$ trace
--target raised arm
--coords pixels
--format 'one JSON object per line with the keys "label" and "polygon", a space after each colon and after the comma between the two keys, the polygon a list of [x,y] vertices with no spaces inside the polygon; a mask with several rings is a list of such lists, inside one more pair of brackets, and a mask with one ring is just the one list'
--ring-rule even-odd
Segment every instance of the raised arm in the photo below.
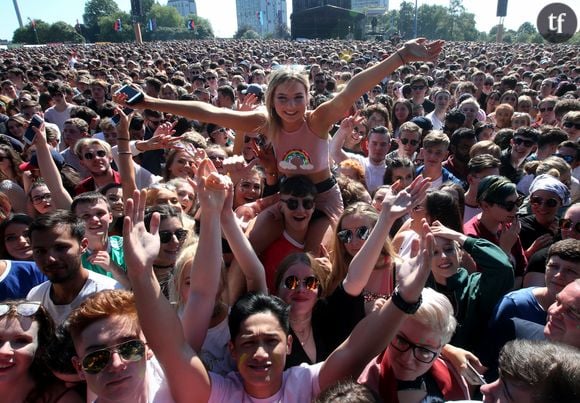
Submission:
{"label": "raised arm", "polygon": [[36,149],[38,163],[42,178],[43,178],[52,195],[52,199],[55,203],[56,208],[61,209],[69,210],[72,203],[72,198],[65,188],[59,171],[52,157],[49,145],[46,140],[46,133],[44,123],[38,128],[32,127],[36,134],[34,141]]}
{"label": "raised arm", "polygon": [[353,122],[351,117],[346,117],[348,118],[343,119],[340,125],[340,127],[331,139],[330,144],[330,155],[333,160],[337,164],[349,158],[348,154],[342,149],[346,140],[347,136],[352,133],[353,127]]}
{"label": "raised arm", "polygon": [[[207,178],[210,174],[217,176],[215,169],[210,161],[206,159],[200,165],[196,179],[196,188],[200,206],[200,231],[197,249],[191,269],[189,293],[182,320],[187,341],[195,350],[199,351],[205,339],[218,294],[221,268],[223,259],[222,255],[220,221],[220,215],[223,208],[226,190],[222,188],[215,189],[206,184]],[[221,177],[230,192],[233,186],[228,177]]]}
{"label": "raised arm", "polygon": [[117,139],[118,143],[117,150],[118,157],[117,164],[120,176],[123,178],[122,183],[122,187],[123,201],[126,202],[133,194],[137,188],[136,184],[133,157],[130,148],[129,124],[127,115],[123,112],[122,108],[117,107],[116,112],[121,117],[117,129]]}
{"label": "raised arm", "polygon": [[441,50],[444,43],[443,41],[437,41],[429,43],[423,38],[419,38],[407,42],[397,51],[381,62],[369,68],[354,76],[348,83],[345,88],[332,99],[319,106],[313,113],[309,122],[312,129],[317,133],[321,133],[328,130],[328,127],[343,117],[348,108],[361,96],[403,64],[415,61],[430,61],[437,58]]}
{"label": "raised arm", "polygon": [[354,257],[349,267],[347,275],[343,282],[343,286],[346,292],[352,295],[359,295],[365,287],[376,264],[393,223],[398,218],[409,212],[412,208],[421,203],[431,182],[427,179],[418,176],[410,185],[395,196],[391,195],[385,196],[379,219],[362,247]]}
{"label": "raised arm", "polygon": [[[228,196],[222,212],[221,221],[224,234],[232,250],[234,256],[238,264],[246,279],[246,287],[248,292],[259,292],[267,294],[268,292],[266,283],[265,270],[263,265],[257,256],[248,239],[243,232],[239,225],[232,209],[233,197],[233,189],[228,192]],[[237,299],[237,296],[231,296],[232,301]]]}
{"label": "raised arm", "polygon": [[150,226],[150,233],[146,230],[143,219],[145,207],[145,190],[140,193],[135,191],[133,197],[126,202],[126,215],[123,228],[125,261],[128,268],[128,273],[135,296],[140,323],[148,343],[155,353],[164,370],[174,401],[190,401],[192,389],[200,401],[207,401],[211,389],[209,375],[195,351],[186,343],[180,321],[176,313],[162,293],[158,282],[153,272],[152,266],[160,247],[160,242],[158,234],[160,218],[156,212],[153,216]]}
{"label": "raised arm", "polygon": [[265,112],[260,110],[252,111],[237,111],[225,108],[219,108],[210,104],[199,101],[176,101],[154,98],[144,94],[144,100],[137,105],[139,108],[156,110],[201,121],[207,123],[214,123],[224,127],[233,129],[237,132],[265,132],[264,128],[267,122],[267,116]]}
{"label": "raised arm", "polygon": [[[387,347],[407,315],[399,306],[411,305],[416,304],[416,309],[420,303],[420,294],[430,273],[434,246],[434,239],[426,222],[424,219],[422,230],[421,244],[419,254],[404,263],[405,269],[410,274],[400,280],[397,292],[377,311],[370,314],[357,324],[349,338],[338,347],[324,362],[319,375],[319,385],[321,390],[343,379],[350,377],[357,377],[368,362]],[[396,299],[397,305],[392,301]]]}

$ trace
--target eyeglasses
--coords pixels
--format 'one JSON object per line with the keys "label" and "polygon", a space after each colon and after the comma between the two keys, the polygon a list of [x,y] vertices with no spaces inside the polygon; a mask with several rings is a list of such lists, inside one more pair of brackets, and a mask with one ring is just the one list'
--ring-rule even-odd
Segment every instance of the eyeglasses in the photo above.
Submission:
{"label": "eyeglasses", "polygon": [[185,240],[188,234],[188,230],[182,229],[177,229],[177,230],[173,232],[168,230],[159,231],[160,242],[162,243],[166,243],[170,242],[173,238],[174,234],[175,236],[179,242],[181,242]]}
{"label": "eyeglasses", "polygon": [[575,157],[571,155],[566,155],[559,153],[557,153],[553,155],[560,158],[561,158],[567,162],[568,164],[572,164],[572,163],[575,159]]}
{"label": "eyeglasses", "polygon": [[542,197],[536,196],[532,196],[530,199],[530,203],[534,205],[547,206],[545,207],[552,208],[558,206],[558,200],[554,198],[543,199]]}
{"label": "eyeglasses", "polygon": [[141,340],[135,339],[88,353],[82,360],[81,365],[82,370],[89,374],[96,374],[102,371],[109,363],[113,352],[117,352],[123,360],[133,362],[141,361],[145,354],[145,343]]}
{"label": "eyeglasses", "polygon": [[414,90],[422,90],[426,87],[424,86],[411,86],[411,89]]}
{"label": "eyeglasses", "polygon": [[405,352],[412,348],[414,357],[419,361],[425,363],[431,363],[438,355],[438,353],[417,345],[413,343],[401,335],[397,335],[391,343],[392,347],[401,352]]}
{"label": "eyeglasses", "polygon": [[534,142],[530,140],[526,140],[521,138],[514,138],[513,140],[514,144],[518,145],[522,145],[522,144],[527,148],[529,148],[535,145],[535,143]]}
{"label": "eyeglasses", "polygon": [[[337,232],[337,236],[342,243],[348,243],[352,242],[353,238],[353,230],[347,229]],[[370,229],[366,226],[362,226],[354,230],[354,234],[357,238],[361,240],[365,240],[369,237],[370,233]]]}
{"label": "eyeglasses", "polygon": [[46,193],[44,194],[32,197],[32,200],[33,204],[38,204],[45,201],[50,202],[52,197],[50,193]]}
{"label": "eyeglasses", "polygon": [[545,108],[540,107],[539,110],[541,113],[548,112],[546,111],[551,112],[555,109],[554,108],[553,106],[549,107],[543,107]]}
{"label": "eyeglasses", "polygon": [[280,201],[286,204],[289,210],[297,210],[301,201],[302,206],[305,210],[309,210],[314,208],[314,199],[309,198],[301,199],[291,198],[287,198],[289,199],[280,199]]}
{"label": "eyeglasses", "polygon": [[41,304],[37,302],[22,302],[18,303],[0,303],[0,317],[5,316],[14,309],[18,315],[25,317],[29,317],[34,315],[39,309]]}
{"label": "eyeglasses", "polygon": [[495,204],[510,212],[514,210],[515,208],[519,208],[520,207],[522,203],[524,198],[521,196],[519,197],[518,197],[516,201],[512,201],[492,202]]}
{"label": "eyeglasses", "polygon": [[563,122],[562,126],[566,128],[570,128],[574,127],[575,129],[580,130],[580,123],[576,123],[568,121],[567,122]]}
{"label": "eyeglasses", "polygon": [[404,145],[411,144],[411,146],[416,146],[420,143],[419,142],[418,140],[404,138],[400,138],[401,143]]}
{"label": "eyeglasses", "polygon": [[296,276],[292,275],[287,277],[284,281],[284,287],[290,290],[294,290],[300,287],[301,283],[308,290],[313,291],[318,289],[320,283],[318,279],[313,276],[309,276],[301,280]]}
{"label": "eyeglasses", "polygon": [[573,223],[571,219],[560,219],[559,224],[560,229],[563,230],[571,230],[573,229],[576,233],[580,234],[580,221]]}
{"label": "eyeglasses", "polygon": [[94,153],[92,152],[85,152],[83,156],[85,160],[91,160],[96,157],[103,158],[107,156],[107,155],[106,151],[102,150],[99,150]]}

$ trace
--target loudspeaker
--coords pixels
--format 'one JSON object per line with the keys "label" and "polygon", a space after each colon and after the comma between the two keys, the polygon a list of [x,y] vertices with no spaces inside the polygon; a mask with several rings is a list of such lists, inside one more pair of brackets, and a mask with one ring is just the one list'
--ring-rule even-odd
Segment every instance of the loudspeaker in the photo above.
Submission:
{"label": "loudspeaker", "polygon": [[497,11],[497,16],[500,17],[505,17],[507,14],[507,1],[509,0],[498,0]]}
{"label": "loudspeaker", "polygon": [[134,16],[142,16],[142,7],[141,0],[131,0],[131,14]]}

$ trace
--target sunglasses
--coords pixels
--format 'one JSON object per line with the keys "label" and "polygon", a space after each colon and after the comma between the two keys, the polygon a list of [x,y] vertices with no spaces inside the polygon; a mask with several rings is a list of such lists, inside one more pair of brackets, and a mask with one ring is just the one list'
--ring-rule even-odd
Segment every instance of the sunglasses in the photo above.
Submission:
{"label": "sunglasses", "polygon": [[570,128],[574,127],[575,129],[580,130],[580,123],[569,122],[565,122],[561,125],[566,128]]}
{"label": "sunglasses", "polygon": [[558,153],[557,153],[553,155],[560,158],[561,158],[567,162],[568,164],[572,164],[572,163],[575,159],[575,157],[571,155],[566,155]]}
{"label": "sunglasses", "polygon": [[[353,230],[347,229],[337,232],[337,236],[342,243],[348,243],[352,242],[353,238]],[[365,240],[369,237],[370,233],[370,229],[366,226],[362,226],[354,230],[354,234],[357,238],[361,240]]]}
{"label": "sunglasses", "polygon": [[46,193],[44,194],[32,197],[32,200],[33,204],[38,204],[44,201],[48,201],[47,202],[51,201],[52,197],[50,193]]}
{"label": "sunglasses", "polygon": [[0,317],[4,316],[15,309],[17,314],[24,317],[28,317],[32,316],[38,312],[41,304],[37,302],[22,302],[18,303],[0,303]]}
{"label": "sunglasses", "polygon": [[412,86],[411,89],[414,90],[422,90],[426,87],[424,86]]}
{"label": "sunglasses", "polygon": [[102,371],[108,364],[111,358],[113,352],[117,352],[123,360],[133,362],[141,361],[145,354],[145,344],[142,340],[134,339],[112,346],[108,347],[89,353],[82,359],[81,367],[85,373],[92,374],[96,374]]}
{"label": "sunglasses", "polygon": [[546,107],[544,108],[540,107],[539,110],[541,113],[545,112],[549,111],[547,112],[552,112],[554,109],[554,107]]}
{"label": "sunglasses", "polygon": [[536,196],[532,196],[530,199],[530,203],[534,205],[545,206],[549,208],[553,208],[557,206],[558,206],[558,200],[554,198],[543,199],[542,197]]}
{"label": "sunglasses", "polygon": [[280,199],[280,201],[286,204],[289,210],[297,210],[301,201],[302,206],[305,210],[309,210],[314,208],[314,199],[309,198],[301,199],[291,198],[287,198],[289,199]]}
{"label": "sunglasses", "polygon": [[309,276],[301,280],[296,276],[292,275],[287,277],[284,281],[284,287],[290,290],[294,290],[300,287],[301,283],[308,290],[313,291],[318,289],[320,283],[318,279],[313,276]]}
{"label": "sunglasses", "polygon": [[514,138],[513,140],[514,144],[518,145],[522,145],[522,144],[527,148],[533,147],[535,143],[534,142],[530,140],[526,140],[521,138]]}
{"label": "sunglasses", "polygon": [[213,135],[219,133],[225,133],[228,131],[224,128],[219,128],[221,129],[217,129],[211,132],[210,135]]}
{"label": "sunglasses", "polygon": [[569,230],[573,229],[576,233],[580,234],[580,221],[575,223],[575,224],[569,219],[560,219],[559,224],[560,229],[563,230]]}
{"label": "sunglasses", "polygon": [[514,210],[515,208],[519,208],[520,207],[522,203],[524,198],[522,196],[518,197],[516,201],[512,201],[494,202],[494,204],[495,204],[510,212]]}
{"label": "sunglasses", "polygon": [[420,143],[419,142],[418,140],[404,138],[400,138],[401,143],[404,145],[411,144],[411,146],[416,146]]}
{"label": "sunglasses", "polygon": [[85,160],[91,160],[96,157],[103,158],[107,155],[106,151],[102,150],[99,150],[95,152],[97,153],[87,152],[83,155],[83,156]]}
{"label": "sunglasses", "polygon": [[174,232],[167,230],[159,231],[160,242],[162,243],[166,243],[170,242],[173,238],[174,235],[180,243],[181,242],[185,240],[188,234],[188,230],[182,229],[178,229]]}

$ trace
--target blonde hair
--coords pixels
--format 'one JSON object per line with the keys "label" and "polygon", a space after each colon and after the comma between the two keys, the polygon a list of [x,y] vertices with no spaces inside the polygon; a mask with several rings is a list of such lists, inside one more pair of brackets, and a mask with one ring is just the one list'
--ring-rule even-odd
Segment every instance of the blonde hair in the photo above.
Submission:
{"label": "blonde hair", "polygon": [[441,336],[441,346],[447,344],[451,339],[455,331],[457,324],[454,314],[453,308],[448,298],[444,295],[430,288],[424,288],[422,291],[422,301],[421,305],[415,314],[410,317],[410,318],[432,329]]}
{"label": "blonde hair", "polygon": [[[309,97],[309,84],[308,77],[301,71],[285,68],[274,71],[269,77],[269,84],[266,93],[265,103],[268,114],[268,125],[267,136],[270,142],[274,142],[279,132],[282,128],[282,120],[275,110],[274,103],[274,98],[277,87],[292,81],[298,82],[304,86],[305,96]],[[308,98],[304,101],[308,106]]]}
{"label": "blonde hair", "polygon": [[[343,242],[339,239],[337,234],[341,229],[342,222],[346,217],[358,215],[370,218],[373,228],[378,220],[379,215],[376,209],[369,204],[364,202],[356,202],[345,209],[337,224],[334,232],[333,247],[333,252],[331,258],[333,271],[328,280],[326,286],[325,294],[330,295],[345,278],[350,264],[353,258],[347,252]],[[391,259],[395,259],[396,255],[392,246],[390,239],[386,237],[382,252],[385,256]]]}

